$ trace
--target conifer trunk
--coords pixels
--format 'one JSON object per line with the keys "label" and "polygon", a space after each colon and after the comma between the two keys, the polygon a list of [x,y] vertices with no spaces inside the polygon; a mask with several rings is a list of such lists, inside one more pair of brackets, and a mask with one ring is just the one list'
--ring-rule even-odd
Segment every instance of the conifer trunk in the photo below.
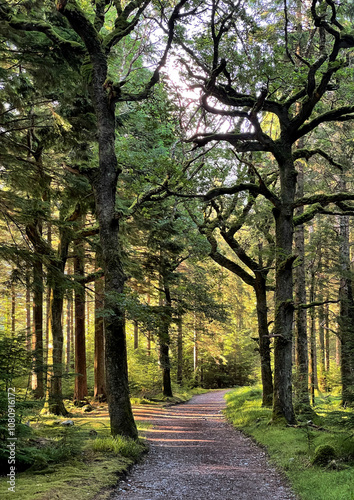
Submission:
{"label": "conifer trunk", "polygon": [[16,330],[16,288],[14,283],[12,283],[11,286],[11,333],[14,337]]}
{"label": "conifer trunk", "polygon": [[138,349],[139,345],[139,325],[138,321],[134,320],[134,349]]}
{"label": "conifer trunk", "polygon": [[[354,406],[354,304],[350,263],[349,219],[349,216],[342,216],[340,219],[340,254],[341,276],[339,297],[340,301],[339,335],[340,345],[341,380],[342,384],[342,399],[341,403],[344,407],[349,406]],[[345,189],[345,184],[343,180],[341,188]]]}
{"label": "conifer trunk", "polygon": [[182,317],[181,315],[178,319],[178,323],[177,324],[178,328],[177,347],[177,383],[182,386],[183,378],[183,322]]}
{"label": "conifer trunk", "polygon": [[62,391],[63,359],[63,335],[62,320],[63,304],[64,300],[62,287],[58,284],[53,287],[51,306],[52,345],[52,373],[48,382],[49,384],[49,389],[48,412],[53,414],[66,416],[68,413],[64,405]]}
{"label": "conifer trunk", "polygon": [[[84,286],[80,285],[75,288],[75,369],[76,375],[75,380],[74,401],[82,401],[88,395],[87,384],[86,356],[85,327],[85,290]],[[75,255],[74,260],[74,273],[77,278],[83,278],[85,273],[84,252],[84,244],[82,240],[75,243],[74,250]],[[83,225],[83,221],[81,221],[81,225]]]}
{"label": "conifer trunk", "polygon": [[95,279],[95,341],[94,364],[94,399],[106,400],[105,367],[104,340],[104,323],[103,319],[104,295],[104,278],[100,277]]}
{"label": "conifer trunk", "polygon": [[[295,344],[296,348],[295,356],[296,370],[295,390],[296,398],[296,408],[299,413],[313,414],[313,411],[310,404],[308,381],[309,376],[308,357],[307,313],[306,309],[299,307],[302,304],[306,304],[307,297],[306,290],[305,251],[304,225],[297,226],[294,234],[295,252],[298,258],[298,264],[294,272],[295,284],[295,304],[297,307],[295,318],[296,322],[296,340]],[[304,197],[304,168],[303,161],[298,161],[296,167],[298,172],[297,181],[297,188],[296,195],[298,199]],[[296,210],[296,216],[301,216],[304,211],[303,205]],[[302,137],[298,142],[297,147],[301,149],[304,145],[304,141]]]}
{"label": "conifer trunk", "polygon": [[263,393],[262,394],[262,406],[267,407],[271,407],[273,402],[273,383],[271,366],[270,347],[270,342],[268,326],[267,305],[266,279],[261,273],[255,272],[255,286],[254,286],[256,297],[259,343],[259,348],[261,363],[261,376]]}
{"label": "conifer trunk", "polygon": [[[312,405],[315,405],[315,389],[317,389],[317,362],[316,339],[315,316],[315,309],[311,307],[310,312],[310,371],[310,393]],[[310,302],[315,302],[315,274],[313,269],[311,273],[310,294]]]}
{"label": "conifer trunk", "polygon": [[32,336],[31,327],[31,298],[30,277],[30,272],[28,268],[26,271],[26,347],[27,351],[31,351],[31,334]]}
{"label": "conifer trunk", "polygon": [[70,291],[67,298],[67,303],[66,324],[66,372],[70,372],[71,354],[72,335],[71,326],[71,301],[72,303],[71,291]]}
{"label": "conifer trunk", "polygon": [[169,329],[172,318],[172,303],[168,284],[164,275],[160,274],[159,284],[160,282],[160,290],[159,303],[161,310],[159,329],[159,359],[163,377],[162,383],[164,396],[169,397],[173,397],[171,381],[171,370],[169,349],[170,341]]}
{"label": "conifer trunk", "polygon": [[34,367],[32,379],[32,388],[36,398],[44,398],[44,370],[43,347],[43,267],[40,259],[36,259],[33,264],[33,330],[32,343]]}

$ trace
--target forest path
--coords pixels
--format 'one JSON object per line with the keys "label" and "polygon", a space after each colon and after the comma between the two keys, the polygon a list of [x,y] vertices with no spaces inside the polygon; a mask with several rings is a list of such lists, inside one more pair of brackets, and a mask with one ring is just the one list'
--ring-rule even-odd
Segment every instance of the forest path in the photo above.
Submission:
{"label": "forest path", "polygon": [[224,395],[227,391],[223,390],[195,396],[187,403],[166,408],[150,407],[135,409],[134,413],[137,419],[151,422],[153,427],[145,431],[151,449],[143,462],[133,467],[131,474],[121,483],[111,498],[118,500],[231,500],[239,499],[266,500],[292,500],[296,498],[281,476],[268,464],[266,453],[240,432],[235,430],[224,418],[222,411],[225,407]]}

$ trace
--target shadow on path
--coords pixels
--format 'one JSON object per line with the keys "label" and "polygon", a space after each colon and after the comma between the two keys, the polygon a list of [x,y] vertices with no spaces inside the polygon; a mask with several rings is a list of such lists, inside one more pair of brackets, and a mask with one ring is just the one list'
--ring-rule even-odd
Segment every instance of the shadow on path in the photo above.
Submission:
{"label": "shadow on path", "polygon": [[153,427],[145,431],[150,447],[150,452],[142,463],[135,466],[127,479],[121,483],[112,498],[116,500],[223,500],[248,499],[257,500],[292,500],[296,498],[282,477],[267,462],[267,455],[249,439],[226,422],[222,412],[225,407],[224,395],[227,391],[223,390],[195,396],[187,403],[162,409],[151,406],[135,408],[134,413],[137,420],[152,422]]}

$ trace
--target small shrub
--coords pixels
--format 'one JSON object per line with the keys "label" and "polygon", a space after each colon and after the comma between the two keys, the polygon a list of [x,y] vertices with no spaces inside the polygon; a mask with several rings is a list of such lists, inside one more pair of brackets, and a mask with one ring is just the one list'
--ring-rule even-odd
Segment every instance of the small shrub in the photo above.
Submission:
{"label": "small shrub", "polygon": [[315,450],[314,457],[312,461],[313,465],[326,465],[331,461],[335,459],[337,455],[336,451],[333,446],[326,444],[328,445],[322,445],[318,446]]}

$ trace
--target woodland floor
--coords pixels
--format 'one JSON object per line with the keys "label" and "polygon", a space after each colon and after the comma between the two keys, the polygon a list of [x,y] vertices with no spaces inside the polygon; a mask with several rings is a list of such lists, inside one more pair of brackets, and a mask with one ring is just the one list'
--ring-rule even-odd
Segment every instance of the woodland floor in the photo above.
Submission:
{"label": "woodland floor", "polygon": [[150,406],[140,407],[134,411],[136,419],[151,422],[152,427],[145,431],[150,447],[150,451],[141,464],[135,465],[126,480],[121,482],[110,498],[116,500],[233,500],[237,499],[268,500],[292,500],[296,498],[283,477],[268,463],[266,453],[241,433],[233,428],[225,419],[222,412],[225,406],[224,394],[228,391],[223,390],[195,396],[188,403],[166,408],[158,408]]}

